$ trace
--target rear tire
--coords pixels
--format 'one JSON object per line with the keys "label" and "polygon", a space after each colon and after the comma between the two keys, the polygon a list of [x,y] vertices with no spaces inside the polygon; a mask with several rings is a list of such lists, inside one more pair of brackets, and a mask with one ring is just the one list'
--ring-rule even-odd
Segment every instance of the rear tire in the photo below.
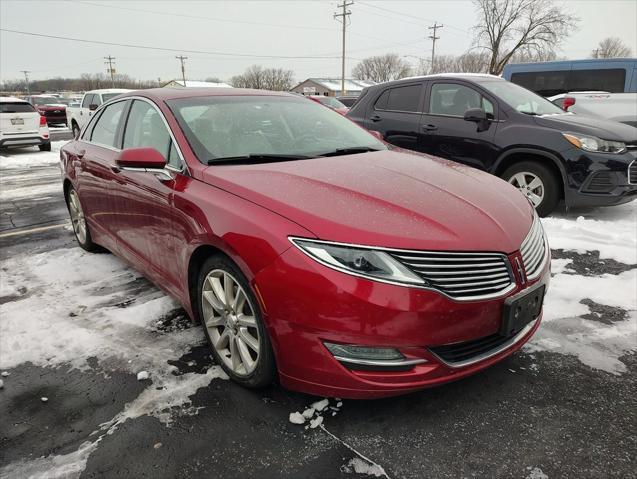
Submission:
{"label": "rear tire", "polygon": [[501,176],[503,179],[519,189],[521,193],[531,201],[540,217],[544,217],[550,214],[556,207],[560,199],[560,187],[559,180],[551,169],[540,163],[535,161],[522,161],[507,168]]}
{"label": "rear tire", "polygon": [[46,151],[50,152],[51,150],[51,144],[49,141],[48,143],[42,144],[38,146],[40,151]]}
{"label": "rear tire", "polygon": [[209,257],[200,268],[197,285],[197,312],[215,360],[234,381],[247,388],[261,388],[270,384],[276,379],[276,367],[271,343],[263,321],[259,305],[246,278],[236,265],[228,258],[220,254]]}
{"label": "rear tire", "polygon": [[69,187],[66,196],[67,207],[71,218],[74,233],[79,246],[85,250],[91,252],[99,251],[99,246],[93,243],[90,231],[87,223],[84,214],[78,194],[73,187]]}

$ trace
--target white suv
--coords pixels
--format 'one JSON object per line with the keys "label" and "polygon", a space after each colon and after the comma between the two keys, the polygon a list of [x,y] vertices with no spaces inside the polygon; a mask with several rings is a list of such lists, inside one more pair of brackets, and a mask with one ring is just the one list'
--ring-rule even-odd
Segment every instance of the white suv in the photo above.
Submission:
{"label": "white suv", "polygon": [[41,151],[51,151],[51,145],[48,126],[45,117],[40,115],[32,105],[26,101],[13,97],[0,97],[0,148],[32,146],[38,145]]}

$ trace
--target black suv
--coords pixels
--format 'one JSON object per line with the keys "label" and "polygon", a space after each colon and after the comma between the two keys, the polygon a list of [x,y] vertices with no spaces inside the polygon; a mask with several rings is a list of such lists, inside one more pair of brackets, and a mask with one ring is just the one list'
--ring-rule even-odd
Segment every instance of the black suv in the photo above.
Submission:
{"label": "black suv", "polygon": [[381,84],[366,88],[346,116],[367,129],[380,132],[386,141],[397,146],[449,159],[487,171],[515,185],[532,201],[541,217],[549,214],[563,197],[567,206],[601,206],[621,204],[637,198],[637,128],[614,122],[571,114],[532,92],[498,77],[488,75],[446,74],[411,78]]}

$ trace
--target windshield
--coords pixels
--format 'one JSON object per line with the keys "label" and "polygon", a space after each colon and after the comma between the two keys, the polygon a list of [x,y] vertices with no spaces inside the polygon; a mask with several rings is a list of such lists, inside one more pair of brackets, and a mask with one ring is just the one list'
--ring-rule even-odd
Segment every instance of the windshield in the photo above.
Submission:
{"label": "windshield", "polygon": [[58,105],[60,104],[60,100],[58,98],[54,97],[32,97],[32,102],[36,105]]}
{"label": "windshield", "polygon": [[167,102],[199,160],[204,164],[217,159],[259,155],[291,157],[315,157],[346,149],[385,150],[386,146],[369,133],[341,115],[304,98],[269,96],[209,96],[171,100]]}
{"label": "windshield", "polygon": [[332,97],[322,96],[318,96],[317,98],[319,102],[331,108],[346,108],[346,106],[338,100]]}
{"label": "windshield", "polygon": [[497,96],[510,106],[519,112],[534,115],[561,114],[565,113],[562,109],[558,107],[544,98],[516,84],[506,81],[486,81],[479,84]]}

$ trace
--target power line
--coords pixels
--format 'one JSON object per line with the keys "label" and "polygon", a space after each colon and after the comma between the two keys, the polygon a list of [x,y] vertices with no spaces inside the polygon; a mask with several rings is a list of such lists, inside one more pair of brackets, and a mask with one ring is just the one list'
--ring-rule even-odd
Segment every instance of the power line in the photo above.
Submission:
{"label": "power line", "polygon": [[26,85],[27,96],[30,96],[29,80],[28,75],[31,72],[29,71],[24,70],[20,72],[24,73]]}
{"label": "power line", "polygon": [[337,56],[324,56],[318,55],[314,56],[292,55],[288,56],[280,55],[258,55],[238,53],[231,53],[211,51],[176,49],[177,48],[156,47],[145,45],[140,45],[93,40],[82,39],[69,37],[43,34],[39,33],[0,28],[0,31],[17,34],[31,36],[64,40],[84,43],[134,48],[150,50],[185,53],[204,54],[231,57],[262,58],[283,59],[331,59],[340,58]]}
{"label": "power line", "polygon": [[183,86],[186,87],[185,65],[185,60],[189,58],[188,57],[181,55],[177,56],[175,56],[175,58],[180,60],[181,64],[181,69],[183,82]]}
{"label": "power line", "polygon": [[442,28],[444,28],[442,24],[438,25],[436,21],[433,26],[429,27],[429,30],[433,30],[433,35],[428,36],[433,42],[432,47],[431,66],[430,73],[434,73],[435,48],[436,41],[441,38],[436,36],[437,29]]}
{"label": "power line", "polygon": [[110,75],[111,79],[111,87],[114,88],[114,75],[115,71],[113,67],[113,60],[115,60],[115,58],[110,55],[106,57],[103,58],[108,61],[104,62],[104,63],[109,65],[107,71]]}
{"label": "power line", "polygon": [[341,89],[341,94],[344,95],[346,94],[345,82],[345,65],[346,33],[346,29],[351,11],[346,8],[354,4],[353,0],[342,0],[342,4],[336,6],[342,9],[340,13],[335,13],[333,18],[337,19],[340,17],[342,25],[342,56]]}

